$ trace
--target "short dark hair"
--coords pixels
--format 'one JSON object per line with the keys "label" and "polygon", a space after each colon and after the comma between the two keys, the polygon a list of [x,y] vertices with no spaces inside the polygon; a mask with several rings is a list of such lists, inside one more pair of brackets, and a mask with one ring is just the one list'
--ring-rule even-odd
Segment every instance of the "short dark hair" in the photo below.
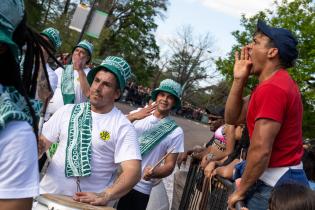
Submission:
{"label": "short dark hair", "polygon": [[272,210],[297,210],[301,209],[302,210],[315,209],[315,192],[303,185],[296,183],[291,182],[289,183],[282,184],[280,185],[275,187],[272,192],[271,195],[269,202],[269,209]]}

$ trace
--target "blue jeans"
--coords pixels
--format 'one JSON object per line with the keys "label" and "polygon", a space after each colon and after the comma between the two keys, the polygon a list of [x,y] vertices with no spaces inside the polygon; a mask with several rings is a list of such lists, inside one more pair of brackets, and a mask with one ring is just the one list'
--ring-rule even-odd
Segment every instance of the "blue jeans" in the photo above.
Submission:
{"label": "blue jeans", "polygon": [[[251,188],[248,192],[245,201],[246,206],[251,210],[264,210],[268,209],[269,205],[269,198],[270,198],[273,187],[267,185],[262,181],[258,180]],[[302,169],[289,169],[278,181],[275,186],[275,187],[285,183],[295,183],[304,185],[308,187],[309,187],[308,181],[304,172]]]}
{"label": "blue jeans", "polygon": [[269,205],[269,200],[273,187],[270,186],[259,180],[251,187],[251,188],[248,192],[245,201],[245,207],[246,205],[249,210],[264,210],[268,209]]}
{"label": "blue jeans", "polygon": [[289,169],[278,181],[275,186],[275,187],[281,185],[281,184],[290,183],[294,183],[304,185],[307,187],[309,187],[308,180],[303,169]]}

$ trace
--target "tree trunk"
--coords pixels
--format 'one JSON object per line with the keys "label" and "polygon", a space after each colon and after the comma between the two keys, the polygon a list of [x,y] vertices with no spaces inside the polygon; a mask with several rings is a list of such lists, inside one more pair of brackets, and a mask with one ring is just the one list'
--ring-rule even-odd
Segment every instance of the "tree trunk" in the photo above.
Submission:
{"label": "tree trunk", "polygon": [[66,15],[68,11],[70,4],[70,0],[66,0],[64,8],[63,15]]}
{"label": "tree trunk", "polygon": [[45,25],[47,21],[48,16],[52,1],[53,0],[49,0],[48,3],[48,7],[46,11],[45,17],[44,18],[44,23],[43,21],[44,25]]}

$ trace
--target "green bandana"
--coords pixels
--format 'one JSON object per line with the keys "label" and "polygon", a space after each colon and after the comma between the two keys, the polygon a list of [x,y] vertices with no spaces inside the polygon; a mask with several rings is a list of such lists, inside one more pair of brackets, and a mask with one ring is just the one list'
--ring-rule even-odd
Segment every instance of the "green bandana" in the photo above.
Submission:
{"label": "green bandana", "polygon": [[61,89],[62,94],[64,103],[65,105],[68,104],[73,104],[75,99],[74,84],[74,78],[73,65],[67,65],[62,74]]}
{"label": "green bandana", "polygon": [[[0,110],[0,130],[4,129],[6,125],[7,124],[11,121],[15,120],[20,121],[27,121],[32,127],[33,120],[29,111],[28,107],[24,98],[14,87],[10,87],[2,86],[0,83],[0,105],[1,103]],[[37,117],[39,118],[41,106],[40,102],[36,100],[31,100],[31,102],[32,106],[35,111]]]}
{"label": "green bandana", "polygon": [[65,169],[65,173],[66,177],[77,176],[75,177],[82,176],[89,176],[91,173],[91,167],[90,163],[91,155],[92,126],[91,106],[90,102],[83,103],[74,105],[71,115],[68,130],[68,138],[66,152]]}
{"label": "green bandana", "polygon": [[146,155],[148,153],[158,144],[171,132],[178,127],[175,121],[169,117],[165,117],[167,118],[162,119],[157,125],[146,131],[139,137],[140,147],[140,151],[142,156]]}

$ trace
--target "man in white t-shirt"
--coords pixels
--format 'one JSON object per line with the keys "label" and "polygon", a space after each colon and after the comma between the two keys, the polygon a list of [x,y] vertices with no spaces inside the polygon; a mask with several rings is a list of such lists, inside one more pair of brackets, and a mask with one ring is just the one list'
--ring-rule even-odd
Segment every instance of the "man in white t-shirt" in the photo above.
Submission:
{"label": "man in white t-shirt", "polygon": [[[59,140],[59,145],[55,154],[52,159],[45,175],[40,184],[40,193],[52,193],[73,196],[75,200],[92,204],[93,205],[108,205],[109,201],[117,199],[126,194],[139,181],[141,173],[141,157],[136,132],[129,120],[114,106],[114,102],[118,99],[125,86],[127,80],[131,74],[130,66],[125,60],[119,57],[109,56],[97,67],[91,70],[87,77],[87,79],[91,85],[90,92],[90,101],[78,104],[69,104],[60,108],[44,125],[41,139],[45,145],[47,150],[50,144]],[[121,165],[122,172],[114,182],[118,165]]]}
{"label": "man in white t-shirt", "polygon": [[[179,153],[184,151],[184,135],[183,131],[169,115],[172,108],[180,108],[180,103],[181,86],[176,82],[170,79],[166,79],[161,82],[159,87],[151,92],[152,98],[156,103],[156,110],[152,113],[152,107],[150,106],[139,111],[128,115],[128,119],[132,122],[137,132],[138,140],[140,144],[140,150],[142,157],[142,178],[133,189],[126,195],[120,199],[117,209],[122,210],[133,209],[142,210],[146,209],[152,187],[157,183],[157,180],[168,176],[173,172],[176,162],[178,154]],[[165,159],[164,164],[163,164],[154,168],[153,167],[166,153],[170,153]]]}
{"label": "man in white t-shirt", "polygon": [[47,113],[51,115],[57,111],[61,106],[68,104],[76,104],[87,101],[89,96],[89,85],[86,76],[91,69],[85,66],[90,62],[93,50],[93,45],[86,40],[84,40],[74,47],[72,54],[72,64],[66,65],[64,69],[60,67],[55,70],[58,80],[56,89],[47,109]]}

